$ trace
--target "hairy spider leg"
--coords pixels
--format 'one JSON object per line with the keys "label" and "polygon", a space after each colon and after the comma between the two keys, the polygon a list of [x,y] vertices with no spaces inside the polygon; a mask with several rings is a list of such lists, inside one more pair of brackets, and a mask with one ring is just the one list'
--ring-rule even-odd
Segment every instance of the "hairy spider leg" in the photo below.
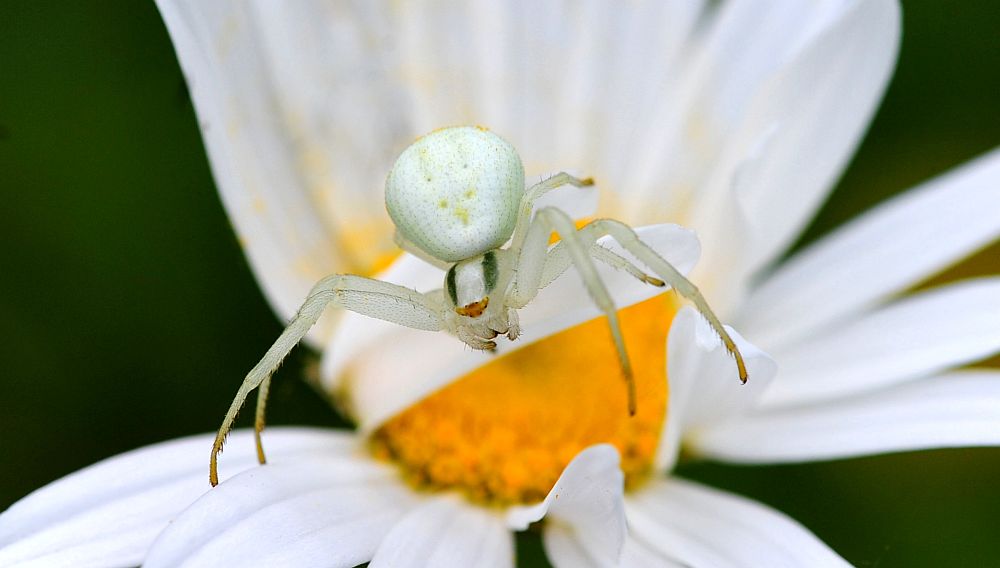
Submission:
{"label": "hairy spider leg", "polygon": [[265,458],[259,436],[264,426],[264,413],[271,376],[291,350],[317,321],[327,306],[332,305],[411,328],[438,332],[444,328],[444,308],[434,292],[423,294],[411,289],[386,282],[352,275],[332,275],[322,279],[312,288],[305,301],[281,335],[245,377],[226,415],[213,444],[210,461],[210,483],[214,486],[218,484],[218,456],[238,414],[250,392],[259,387],[255,426],[258,459],[263,463]]}
{"label": "hairy spider leg", "polygon": [[590,250],[596,243],[582,241],[572,219],[564,212],[551,206],[537,211],[528,228],[516,266],[516,279],[508,300],[514,308],[526,305],[536,296],[541,284],[548,253],[548,236],[553,230],[558,234],[572,262],[577,269],[591,297],[600,310],[605,314],[618,355],[628,391],[628,409],[630,416],[635,414],[637,404],[633,373],[625,345],[616,308],[606,287],[598,274]]}
{"label": "hairy spider leg", "polygon": [[265,423],[266,403],[268,398],[272,375],[268,374],[258,387],[256,408],[255,412],[254,435],[257,457],[260,464],[266,463],[266,456],[264,452],[261,436],[261,432],[265,429]]}
{"label": "hairy spider leg", "polygon": [[549,191],[567,185],[578,187],[585,187],[592,186],[594,182],[592,178],[579,179],[564,172],[561,172],[542,181],[526,190],[521,200],[520,210],[509,249],[515,252],[521,250],[532,218],[532,210],[535,201]]}
{"label": "hairy spider leg", "polygon": [[[615,269],[624,271],[640,281],[658,287],[665,287],[666,283],[662,280],[648,274],[636,266],[629,260],[596,242],[590,249],[590,253],[593,258]],[[572,261],[564,243],[560,241],[548,250],[538,286],[539,290],[547,286],[568,269]]]}
{"label": "hairy spider leg", "polygon": [[[520,256],[523,248],[535,201],[549,191],[568,185],[579,187],[593,186],[593,178],[580,179],[563,172],[561,172],[529,188],[522,199],[519,217],[509,250]],[[533,298],[538,289],[544,288],[567,269],[572,261],[564,243],[559,242],[544,255],[544,264],[537,288],[525,301],[519,302],[517,307],[523,307]],[[647,274],[627,259],[595,243],[591,250],[591,256],[613,268],[624,270],[641,281],[659,287],[665,286],[664,282]]]}
{"label": "hairy spider leg", "polygon": [[611,219],[596,219],[579,229],[581,241],[587,243],[593,243],[602,236],[609,235],[668,284],[680,295],[690,301],[707,321],[722,341],[729,354],[734,357],[738,370],[740,381],[745,384],[748,378],[745,362],[738,348],[723,325],[714,313],[696,286],[660,255],[640,239],[633,229],[624,223]]}

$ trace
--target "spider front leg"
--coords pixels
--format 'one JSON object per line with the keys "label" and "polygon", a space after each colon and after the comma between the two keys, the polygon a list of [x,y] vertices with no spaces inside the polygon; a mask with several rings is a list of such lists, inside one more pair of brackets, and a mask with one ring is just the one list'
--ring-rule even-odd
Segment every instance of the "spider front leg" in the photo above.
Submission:
{"label": "spider front leg", "polygon": [[748,379],[745,363],[741,353],[721,322],[712,310],[696,286],[687,279],[659,254],[640,239],[633,229],[624,223],[611,219],[597,219],[580,229],[581,242],[594,242],[602,236],[609,235],[634,256],[648,266],[680,295],[693,303],[696,308],[707,321],[715,332],[719,336],[730,355],[734,357],[741,382],[745,384]]}
{"label": "spider front leg", "polygon": [[[627,259],[595,242],[590,249],[590,255],[595,259],[615,269],[624,271],[641,282],[658,287],[665,287],[666,283],[662,280],[649,275],[637,267]],[[561,241],[548,250],[538,289],[544,288],[552,282],[566,270],[572,262],[565,243]]]}
{"label": "spider front leg", "polygon": [[516,278],[507,299],[508,305],[518,308],[528,304],[535,296],[543,283],[543,275],[548,255],[548,236],[553,230],[559,235],[570,258],[580,274],[593,301],[606,316],[614,344],[616,348],[628,391],[628,409],[630,416],[635,414],[637,404],[634,380],[630,361],[626,349],[616,308],[596,269],[590,250],[594,244],[593,240],[586,242],[582,240],[571,218],[559,209],[549,207],[539,210],[529,224],[520,249],[510,249],[517,251]]}
{"label": "spider front leg", "polygon": [[550,191],[566,185],[571,185],[578,188],[591,186],[595,183],[592,178],[577,178],[564,172],[561,172],[538,183],[526,190],[521,200],[519,213],[512,239],[510,250],[521,250],[529,229],[532,218],[532,209],[535,201],[542,196]]}
{"label": "spider front leg", "polygon": [[[517,274],[508,299],[509,305],[522,307],[531,301],[540,289],[549,283],[568,267],[567,256],[577,268],[588,289],[598,306],[607,316],[629,390],[629,410],[634,413],[635,395],[631,370],[614,307],[590,257],[597,258],[616,268],[621,268],[645,282],[661,286],[667,283],[680,295],[692,302],[718,335],[728,351],[735,359],[741,382],[747,383],[747,372],[742,355],[724,327],[695,286],[670,264],[640,239],[632,229],[623,223],[609,219],[597,219],[577,231],[565,212],[553,208],[546,208],[538,211],[527,230],[517,263]],[[662,280],[652,278],[636,268],[627,260],[596,244],[597,238],[608,234],[637,258],[651,268]],[[548,235],[554,229],[563,240],[556,246],[548,250]]]}
{"label": "spider front leg", "polygon": [[[533,205],[537,199],[552,190],[568,185],[579,188],[592,186],[594,182],[592,178],[577,178],[564,171],[542,181],[526,190],[521,200],[519,214],[511,243],[510,250],[519,251],[523,248],[530,224]],[[659,287],[666,286],[662,280],[649,276],[625,258],[601,246],[595,245],[590,248],[590,254],[596,259],[614,268],[625,271],[641,281]],[[571,260],[564,243],[560,243],[545,256],[544,269],[538,288],[543,288],[568,268]],[[407,251],[401,238],[397,235],[397,243]]]}
{"label": "spider front leg", "polygon": [[255,421],[255,436],[259,461],[264,464],[265,458],[259,434],[264,427],[264,413],[271,376],[291,350],[317,321],[327,306],[332,305],[415,329],[438,331],[444,328],[443,306],[435,294],[422,294],[411,289],[389,283],[353,275],[333,275],[320,280],[311,290],[305,301],[286,328],[260,361],[249,372],[240,387],[226,415],[213,444],[210,461],[210,483],[214,486],[218,484],[218,456],[238,414],[250,392],[259,387]]}

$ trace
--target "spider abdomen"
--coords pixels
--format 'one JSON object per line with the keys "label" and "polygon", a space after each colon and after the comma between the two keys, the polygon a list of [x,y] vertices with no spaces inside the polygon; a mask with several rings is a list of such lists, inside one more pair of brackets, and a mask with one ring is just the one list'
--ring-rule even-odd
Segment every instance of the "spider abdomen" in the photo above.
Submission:
{"label": "spider abdomen", "polygon": [[516,224],[518,209],[524,190],[524,170],[516,150],[500,137],[485,129],[473,127],[452,127],[438,130],[418,139],[401,154],[388,176],[386,183],[386,208],[396,227],[405,238],[435,258],[448,262],[455,262],[477,256],[501,246],[510,238]]}

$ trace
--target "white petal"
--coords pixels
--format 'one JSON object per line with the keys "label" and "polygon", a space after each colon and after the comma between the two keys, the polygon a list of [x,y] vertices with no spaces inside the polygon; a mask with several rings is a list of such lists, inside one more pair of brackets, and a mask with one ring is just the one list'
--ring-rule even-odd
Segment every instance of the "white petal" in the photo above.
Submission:
{"label": "white petal", "polygon": [[846,562],[802,526],[778,512],[750,500],[675,478],[652,482],[627,500],[627,511],[631,534],[639,541],[687,566],[740,567],[810,567],[849,566]]}
{"label": "white petal", "polygon": [[352,567],[370,559],[378,543],[406,508],[414,505],[416,498],[400,481],[392,467],[350,455],[317,456],[254,469],[237,476],[204,495],[170,524],[157,539],[143,565],[150,568],[173,566],[205,567],[220,566],[333,566]]}
{"label": "white petal", "polygon": [[[889,80],[899,44],[899,6],[895,0],[871,0],[846,3],[842,11],[803,48],[788,65],[781,69],[763,85],[745,111],[740,125],[726,140],[726,146],[696,202],[691,224],[704,240],[706,257],[699,274],[726,276],[709,282],[709,297],[723,305],[739,295],[746,276],[775,258],[798,234],[822,202],[856,148]],[[746,220],[746,231],[731,230],[737,220]]]}
{"label": "white petal", "polygon": [[1000,445],[1000,372],[993,370],[969,370],[938,376],[843,400],[816,405],[761,411],[701,431],[692,442],[692,449],[701,455],[731,461],[749,463],[803,461],[849,457],[891,452],[949,447]]}
{"label": "white petal", "polygon": [[[569,32],[575,41],[569,58],[559,59],[560,54],[553,54],[552,66],[541,79],[556,83],[561,92],[554,102],[557,121],[551,135],[558,150],[557,159],[565,159],[576,165],[590,168],[599,181],[607,181],[611,189],[627,194],[626,176],[639,166],[635,154],[642,149],[647,135],[663,136],[663,131],[650,121],[663,109],[675,108],[681,73],[689,63],[691,46],[707,10],[705,0],[681,0],[669,2],[644,2],[628,4],[597,2],[564,5],[561,15],[577,18]],[[662,153],[658,162],[668,157]]]}
{"label": "white petal", "polygon": [[1000,149],[990,153],[883,204],[869,211],[785,262],[745,299],[736,320],[744,331],[767,345],[785,344],[841,321],[955,262],[1000,237]]}
{"label": "white petal", "polygon": [[[349,406],[363,431],[369,431],[401,410],[497,356],[489,353],[472,351],[452,335],[411,330],[360,318],[345,319],[328,349],[324,369],[327,388],[347,395]],[[575,270],[571,269],[540,292],[531,304],[519,312],[523,335],[514,342],[500,341],[497,351],[501,356],[569,327],[596,317],[600,314],[587,294]],[[673,224],[638,228],[640,237],[683,272],[691,268],[698,257],[698,241],[691,232]],[[664,289],[641,284],[629,275],[598,263],[598,270],[617,306],[624,307],[662,293]],[[354,350],[344,354],[333,355],[340,347],[335,337],[345,337],[344,343]],[[610,249],[630,256],[611,241],[604,239]],[[357,338],[364,338],[369,344],[361,345]],[[343,375],[347,383],[342,385],[338,379]],[[390,348],[393,357],[383,356]]]}
{"label": "white petal", "polygon": [[602,568],[602,566],[616,566],[617,562],[613,564],[603,564],[599,563],[589,556],[581,540],[575,537],[572,531],[566,527],[556,526],[546,527],[543,543],[546,555],[552,565],[556,568]]}
{"label": "white petal", "polygon": [[[544,537],[545,550],[550,561],[556,568],[602,568],[612,565],[596,563],[587,553],[581,541],[574,537],[573,533],[564,527],[556,525],[547,528]],[[625,547],[620,561],[613,565],[626,568],[679,568],[686,566],[674,560],[669,556],[640,540],[630,533],[627,537]]]}
{"label": "white petal", "polygon": [[664,3],[653,2],[626,8],[614,3],[588,2],[578,6],[563,2],[527,3],[462,2],[399,6],[394,34],[398,38],[399,72],[409,94],[413,118],[419,131],[452,123],[484,123],[509,139],[519,149],[529,173],[542,173],[570,167],[597,168],[587,172],[602,181],[612,169],[628,162],[627,151],[636,146],[634,131],[643,127],[653,107],[659,103],[704,5],[699,0]]}
{"label": "white petal", "polygon": [[663,552],[647,544],[643,541],[637,538],[634,533],[630,532],[626,542],[625,550],[620,565],[624,567],[633,568],[682,568],[686,565],[679,562]]}
{"label": "white petal", "polygon": [[581,565],[611,566],[616,564],[621,556],[627,531],[623,505],[623,492],[624,476],[620,470],[618,452],[613,446],[602,444],[587,448],[576,456],[565,469],[553,488],[542,503],[531,507],[514,507],[508,513],[508,526],[523,531],[531,523],[547,517],[545,543],[550,559],[558,566],[580,566],[574,562],[582,555],[589,563]]}
{"label": "white petal", "polygon": [[667,357],[669,392],[667,417],[656,458],[657,471],[670,471],[676,462],[681,445],[690,433],[706,425],[736,418],[752,409],[772,384],[777,368],[773,359],[746,340],[731,328],[726,328],[743,355],[748,373],[748,384],[741,384],[735,363],[711,328],[692,307],[684,307],[677,313],[671,325],[668,340]]}
{"label": "white petal", "polygon": [[371,568],[399,568],[433,566],[442,568],[476,566],[501,568],[513,566],[513,540],[510,531],[505,527],[502,519],[494,512],[465,503],[454,495],[430,500],[415,508],[399,521],[382,541],[371,563]]}
{"label": "white petal", "polygon": [[[72,474],[38,490],[16,503],[0,516],[0,565],[74,566],[136,565],[141,563],[151,543],[176,515],[210,488],[207,478],[207,459],[214,434],[196,436],[153,445],[108,459]],[[356,445],[352,435],[330,431],[289,428],[272,428],[266,433],[270,460],[278,464],[318,453],[342,453]],[[242,429],[231,435],[220,465],[220,473],[224,478],[257,465],[252,434]]]}
{"label": "white petal", "polygon": [[[301,3],[280,9],[269,3],[161,0],[158,4],[172,38],[193,99],[219,191],[255,273],[273,307],[284,320],[291,317],[313,284],[328,273],[367,270],[379,254],[393,251],[391,224],[383,209],[381,184],[394,156],[410,136],[397,113],[389,84],[376,71],[386,53],[370,48],[362,31],[340,23],[332,7]],[[365,125],[346,133],[330,128],[335,122]],[[336,54],[354,50],[365,55],[348,61]],[[322,323],[310,336],[314,342],[325,335]]]}
{"label": "white petal", "polygon": [[812,335],[802,342],[776,351],[775,356],[781,363],[781,378],[764,397],[762,404],[773,406],[796,404],[845,396],[920,377],[984,358],[1000,350],[1000,277],[968,280],[938,288],[915,295],[825,333]]}
{"label": "white petal", "polygon": [[[634,81],[651,93],[655,102],[642,109],[641,120],[631,124],[630,136],[618,144],[633,154],[623,164],[624,173],[616,182],[622,191],[638,197],[625,204],[633,220],[663,219],[685,221],[693,200],[697,199],[706,178],[710,175],[727,138],[737,126],[747,107],[766,81],[843,12],[845,3],[836,0],[831,2],[811,2],[725,3],[715,7],[690,3],[674,8],[673,18],[680,24],[675,32],[681,40],[669,67],[654,61],[631,74],[651,76],[645,80],[622,80],[626,84]],[[648,49],[634,59],[648,61]],[[646,24],[660,25],[658,21],[652,20]]]}

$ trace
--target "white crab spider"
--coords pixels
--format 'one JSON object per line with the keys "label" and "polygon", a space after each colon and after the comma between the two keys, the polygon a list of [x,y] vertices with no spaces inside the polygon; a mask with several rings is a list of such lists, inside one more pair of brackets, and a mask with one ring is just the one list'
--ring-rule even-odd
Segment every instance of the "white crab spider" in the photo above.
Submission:
{"label": "white crab spider", "polygon": [[[613,219],[596,219],[578,230],[570,217],[558,208],[546,207],[532,213],[534,201],[550,190],[566,185],[587,186],[594,182],[560,173],[525,190],[523,166],[514,147],[496,135],[479,127],[454,127],[437,130],[421,138],[403,151],[387,177],[385,193],[386,207],[397,229],[395,239],[400,248],[446,271],[444,288],[425,293],[390,283],[354,275],[330,275],[316,283],[291,322],[241,384],[213,444],[210,461],[210,483],[218,484],[217,459],[238,412],[252,390],[259,387],[255,424],[258,460],[266,462],[259,434],[263,429],[265,406],[272,373],[330,304],[415,329],[450,332],[474,349],[493,350],[498,334],[513,340],[519,336],[517,310],[529,304],[542,289],[573,264],[579,272],[592,298],[607,318],[627,386],[629,414],[635,414],[636,396],[632,373],[614,305],[594,266],[593,259],[624,270],[646,283],[661,287],[669,283],[677,293],[691,301],[713,327],[736,362],[740,380],[745,383],[748,376],[739,350],[694,285],[638,237],[630,227]],[[598,237],[609,235],[660,277],[650,277],[625,258],[597,244]],[[562,240],[553,246],[548,245],[553,230]]]}

